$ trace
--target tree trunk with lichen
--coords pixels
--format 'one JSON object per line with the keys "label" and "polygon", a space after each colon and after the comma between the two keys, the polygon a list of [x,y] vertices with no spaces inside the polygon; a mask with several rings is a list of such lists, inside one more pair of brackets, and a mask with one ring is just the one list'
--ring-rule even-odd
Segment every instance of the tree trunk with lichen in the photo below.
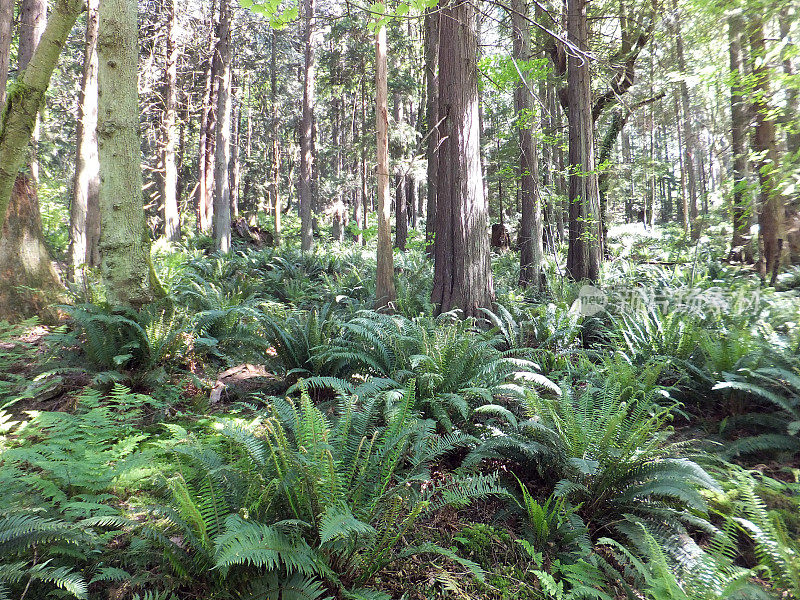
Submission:
{"label": "tree trunk with lichen", "polygon": [[[83,2],[76,0],[59,0],[54,6],[42,35],[22,35],[20,51],[20,75],[9,91],[0,126],[0,223],[2,227],[0,240],[0,319],[18,318],[37,314],[46,320],[53,318],[52,305],[61,298],[62,288],[43,238],[37,196],[35,186],[28,176],[18,174],[29,158],[29,146],[49,81],[67,37],[83,7]],[[35,48],[29,48],[28,44],[35,44]]]}
{"label": "tree trunk with lichen", "polygon": [[154,272],[150,256],[150,239],[146,224],[143,203],[140,152],[138,90],[137,85],[138,51],[137,0],[103,0],[99,6],[98,69],[99,94],[98,131],[100,165],[101,261],[107,300],[111,304],[139,308],[163,293]]}

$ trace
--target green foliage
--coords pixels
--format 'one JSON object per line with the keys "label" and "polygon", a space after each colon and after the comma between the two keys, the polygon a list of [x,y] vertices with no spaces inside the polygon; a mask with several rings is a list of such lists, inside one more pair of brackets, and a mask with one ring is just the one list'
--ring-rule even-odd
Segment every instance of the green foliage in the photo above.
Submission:
{"label": "green foliage", "polygon": [[197,575],[213,566],[220,585],[259,573],[268,576],[279,575],[284,582],[301,575],[308,586],[313,576],[348,588],[368,584],[379,571],[395,560],[417,554],[443,554],[466,565],[480,575],[480,569],[431,543],[397,548],[402,539],[425,512],[448,505],[461,505],[471,500],[504,493],[491,476],[456,477],[430,488],[421,485],[431,480],[429,464],[471,441],[465,434],[435,435],[433,422],[419,420],[413,415],[414,395],[412,386],[382,426],[378,399],[341,396],[333,424],[302,392],[299,402],[275,399],[271,407],[251,424],[231,424],[221,430],[227,440],[236,444],[233,462],[227,461],[209,444],[176,445],[174,450],[187,459],[189,469],[168,480],[174,506],[160,511],[192,551],[187,553],[179,547],[169,550]]}
{"label": "green foliage", "polygon": [[187,348],[186,337],[186,321],[182,313],[169,303],[163,306],[152,304],[138,312],[123,308],[112,308],[89,304],[83,304],[73,307],[66,306],[61,309],[71,316],[67,331],[52,333],[48,339],[52,347],[60,353],[67,364],[75,366],[88,367],[100,373],[124,373],[136,383],[144,382],[152,385],[165,382],[167,371],[179,364]]}

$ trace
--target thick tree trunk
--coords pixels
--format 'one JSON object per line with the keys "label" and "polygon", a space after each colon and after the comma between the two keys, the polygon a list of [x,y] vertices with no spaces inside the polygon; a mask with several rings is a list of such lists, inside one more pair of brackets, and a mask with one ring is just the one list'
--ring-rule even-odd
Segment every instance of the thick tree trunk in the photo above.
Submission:
{"label": "thick tree trunk", "polygon": [[6,219],[0,231],[0,320],[11,321],[26,317],[37,316],[45,321],[53,321],[57,316],[52,304],[63,300],[60,295],[63,291],[42,234],[37,194],[34,183],[27,175],[21,174],[16,178]]}
{"label": "thick tree trunk", "polygon": [[70,271],[73,281],[82,282],[83,266],[95,267],[99,265],[99,238],[100,234],[99,205],[99,163],[97,143],[97,109],[98,97],[97,70],[98,0],[89,0],[85,42],[84,67],[78,105],[78,119],[76,125],[76,161],[70,209]]}
{"label": "thick tree trunk", "polygon": [[302,0],[303,8],[303,32],[304,56],[302,113],[300,127],[300,169],[299,194],[301,225],[301,247],[303,251],[310,251],[313,246],[313,206],[314,200],[312,187],[314,166],[313,136],[315,96],[315,58],[314,39],[315,17],[315,0]]}
{"label": "thick tree trunk", "polygon": [[434,285],[431,298],[439,313],[459,308],[465,317],[483,317],[481,309],[493,307],[494,287],[490,265],[488,207],[484,194],[480,158],[480,141],[478,103],[476,13],[473,3],[456,0],[441,0],[439,4],[439,49],[438,114],[442,122],[439,127],[439,165],[448,165],[436,171],[436,207],[434,249]]}
{"label": "thick tree trunk", "polygon": [[45,308],[51,305],[62,288],[43,240],[35,183],[18,174],[28,157],[28,145],[32,138],[48,84],[62,48],[72,27],[83,8],[83,3],[78,0],[59,0],[54,7],[39,44],[33,49],[22,45],[34,42],[35,36],[24,34],[20,40],[20,65],[24,67],[10,93],[4,109],[4,119],[0,128],[0,238],[0,319],[38,314],[46,320],[53,316]]}
{"label": "thick tree trunk", "polygon": [[12,37],[12,25],[14,6],[14,0],[0,0],[0,112],[5,105],[7,81],[10,62],[10,53]]}
{"label": "thick tree trunk", "polygon": [[686,74],[686,66],[680,18],[677,0],[673,0],[673,21],[676,52],[679,71],[684,77],[679,83],[681,115],[681,124],[683,139],[683,159],[686,178],[686,190],[688,194],[688,227],[691,231],[691,239],[698,239],[700,234],[699,224],[697,223],[698,213],[695,151],[696,143],[692,118],[692,112],[688,89],[685,78]]}
{"label": "thick tree trunk", "polygon": [[180,237],[180,219],[177,194],[178,182],[178,173],[176,165],[176,151],[178,131],[176,126],[177,116],[177,73],[178,49],[176,40],[177,34],[177,24],[175,6],[175,0],[164,0],[166,49],[166,56],[164,90],[164,108],[162,124],[162,158],[163,174],[161,180],[162,187],[161,192],[164,215],[164,230],[165,238],[170,241],[177,241]]}
{"label": "thick tree trunk", "polygon": [[376,34],[376,135],[377,151],[378,227],[376,293],[375,306],[377,310],[390,308],[396,297],[390,224],[389,158],[388,153],[389,138],[388,130],[387,50],[386,27],[381,25]]}
{"label": "thick tree trunk", "polygon": [[440,35],[438,10],[431,8],[426,11],[424,19],[425,35],[424,47],[425,63],[427,140],[426,147],[427,171],[426,233],[426,247],[429,255],[433,257],[433,240],[436,220],[438,163],[439,159],[439,139],[438,80],[438,70]]}
{"label": "thick tree trunk", "polygon": [[[599,211],[599,190],[595,158],[590,71],[588,60],[571,52],[568,58],[568,110],[569,132],[569,241],[567,263],[567,271],[574,280],[598,281],[602,251],[602,235]],[[584,51],[588,50],[588,28],[586,10],[587,0],[568,0],[568,38],[575,46]]]}
{"label": "thick tree trunk", "polygon": [[140,159],[139,112],[137,77],[138,63],[137,0],[102,0],[99,5],[98,68],[99,97],[98,116],[98,132],[100,167],[101,259],[107,299],[110,304],[141,307],[163,292],[154,273],[150,256],[150,241],[143,208],[142,179]]}
{"label": "thick tree trunk", "polygon": [[732,219],[733,223],[732,254],[737,253],[742,257],[745,238],[750,226],[749,210],[746,201],[747,175],[747,166],[746,137],[749,121],[744,101],[744,91],[742,85],[742,38],[744,27],[741,18],[737,16],[730,16],[728,22],[730,71],[732,80],[731,89],[731,140],[733,188],[732,193]]}
{"label": "thick tree trunk", "polygon": [[768,102],[771,97],[769,74],[769,67],[765,59],[766,52],[764,38],[762,17],[755,13],[750,15],[748,20],[749,38],[751,52],[753,85],[752,110],[755,120],[752,143],[753,149],[758,155],[758,168],[760,188],[759,232],[762,250],[759,265],[762,280],[775,284],[779,270],[784,237],[785,206],[779,186],[780,182],[780,156],[777,145],[774,116]]}
{"label": "thick tree trunk", "polygon": [[231,113],[231,63],[230,36],[230,8],[228,0],[220,0],[220,15],[218,41],[215,56],[216,65],[215,70],[219,77],[217,84],[217,118],[215,152],[214,187],[214,205],[213,228],[216,250],[223,252],[230,251],[231,235],[231,206],[229,169],[230,161]]}
{"label": "thick tree trunk", "polygon": [[[532,130],[534,124],[531,82],[523,78],[524,71],[521,67],[518,74],[519,79],[514,91],[514,107],[517,117],[520,154],[519,171],[522,212],[518,242],[520,250],[520,271],[519,284],[524,287],[531,285],[537,289],[543,284],[542,262],[543,258],[542,235],[542,214],[539,187],[538,160],[536,142]],[[518,64],[524,64],[532,59],[530,27],[528,20],[528,7],[525,0],[512,0],[511,10],[513,43],[513,55]]]}

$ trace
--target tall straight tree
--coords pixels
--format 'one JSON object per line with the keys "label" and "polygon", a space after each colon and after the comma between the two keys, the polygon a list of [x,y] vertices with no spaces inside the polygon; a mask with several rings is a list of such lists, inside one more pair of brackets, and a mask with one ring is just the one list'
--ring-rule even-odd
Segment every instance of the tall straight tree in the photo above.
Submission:
{"label": "tall straight tree", "polygon": [[681,125],[684,144],[683,153],[683,160],[686,178],[686,190],[688,194],[688,215],[684,215],[684,227],[690,228],[692,239],[698,239],[700,232],[697,221],[698,213],[697,197],[696,164],[695,150],[696,144],[692,119],[692,112],[688,88],[685,77],[687,72],[680,16],[677,0],[672,0],[673,16],[673,30],[675,38],[675,45],[679,71],[683,76],[679,84],[679,95],[681,115]]}
{"label": "tall straight tree", "polygon": [[742,253],[742,249],[745,244],[745,235],[749,227],[749,212],[746,203],[747,171],[746,135],[749,121],[744,99],[743,78],[742,38],[744,27],[741,16],[734,14],[728,17],[729,53],[731,84],[730,96],[731,106],[731,142],[733,187],[732,192],[732,252]]}
{"label": "tall straight tree", "polygon": [[376,291],[375,308],[380,309],[389,308],[396,299],[394,280],[393,256],[390,226],[391,213],[390,208],[389,161],[388,108],[387,51],[386,28],[383,24],[376,30],[376,119],[378,222]]}
{"label": "tall straight tree", "polygon": [[215,121],[216,117],[215,108],[217,75],[214,70],[217,63],[215,59],[216,49],[214,30],[214,25],[216,2],[212,0],[208,31],[208,57],[204,69],[204,92],[200,125],[198,157],[198,182],[196,190],[197,228],[200,232],[208,232],[212,226],[213,212],[213,172],[215,140]]}
{"label": "tall straight tree", "polygon": [[766,59],[763,16],[755,10],[751,10],[747,20],[753,83],[751,112],[755,118],[755,126],[752,130],[752,146],[758,157],[757,161],[760,189],[759,230],[761,253],[759,261],[759,269],[762,279],[774,285],[778,275],[785,234],[784,229],[785,212],[784,201],[780,188],[780,155],[777,142],[774,111],[770,105],[771,91],[769,65]]}
{"label": "tall straight tree", "polygon": [[436,176],[436,206],[434,252],[434,284],[431,298],[439,313],[459,308],[465,317],[482,317],[482,308],[491,308],[494,301],[494,285],[490,266],[488,224],[488,204],[484,194],[480,156],[480,144],[477,67],[477,22],[475,5],[471,2],[458,0],[439,0],[439,48],[438,57],[439,75],[437,100],[440,123],[439,166]]}
{"label": "tall straight tree", "polygon": [[532,129],[534,125],[532,95],[532,85],[527,76],[525,66],[532,58],[528,6],[526,0],[512,0],[511,9],[513,44],[513,55],[518,68],[518,81],[514,90],[514,107],[517,117],[517,122],[520,154],[519,171],[522,215],[518,237],[518,243],[520,250],[520,285],[524,287],[531,285],[538,289],[542,283],[542,263],[543,257],[542,234],[542,214],[538,180],[538,159],[536,151],[536,142]]}
{"label": "tall straight tree", "polygon": [[[587,56],[572,51],[567,58],[568,97],[569,177],[569,240],[567,262],[567,271],[573,279],[596,281],[599,277],[601,257],[603,256],[598,177],[595,168],[595,154],[590,67]],[[587,0],[567,0],[567,21],[568,39],[580,52],[588,51],[588,26],[586,10]]]}
{"label": "tall straight tree", "polygon": [[176,151],[178,132],[176,124],[177,118],[177,65],[178,61],[177,26],[175,0],[163,0],[163,8],[165,25],[166,49],[164,76],[164,103],[162,119],[162,163],[161,192],[163,207],[165,238],[170,241],[177,241],[180,237],[180,219],[177,194],[178,184],[178,173],[176,165]]}
{"label": "tall straight tree", "polygon": [[303,88],[302,111],[300,126],[300,168],[299,193],[301,228],[301,247],[303,251],[310,251],[313,246],[313,191],[312,187],[314,164],[314,141],[315,67],[314,32],[315,24],[315,0],[302,0],[303,14],[303,28],[302,33],[304,49]]}
{"label": "tall straight tree", "polygon": [[101,260],[107,300],[111,304],[138,308],[150,302],[161,290],[154,272],[150,256],[150,240],[144,214],[140,157],[138,80],[138,49],[137,0],[102,0],[99,5],[98,66],[99,101],[98,108],[98,132],[100,167]]}
{"label": "tall straight tree", "polygon": [[98,0],[89,0],[88,5],[85,40],[84,66],[78,103],[78,117],[76,125],[76,148],[75,169],[70,208],[70,257],[71,275],[74,281],[78,282],[82,280],[82,265],[93,267],[99,265],[99,241],[100,231],[99,208],[99,163],[97,143],[97,111],[98,95],[97,70]]}
{"label": "tall straight tree", "polygon": [[230,28],[231,20],[229,0],[220,0],[220,10],[218,41],[214,59],[216,63],[214,70],[219,78],[217,85],[217,119],[215,153],[213,231],[216,249],[222,252],[229,252],[231,240],[231,201],[229,168],[230,164],[231,126],[231,63]]}
{"label": "tall straight tree", "polygon": [[278,107],[277,94],[277,33],[273,28],[271,38],[271,63],[270,86],[271,131],[270,190],[272,197],[272,207],[274,218],[274,245],[279,246],[281,242],[281,204],[279,190],[280,156]]}

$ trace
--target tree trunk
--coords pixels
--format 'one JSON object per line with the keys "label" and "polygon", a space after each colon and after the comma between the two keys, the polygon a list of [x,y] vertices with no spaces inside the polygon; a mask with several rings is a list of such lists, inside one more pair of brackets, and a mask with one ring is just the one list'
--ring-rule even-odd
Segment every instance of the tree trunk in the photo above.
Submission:
{"label": "tree trunk", "polygon": [[770,285],[774,285],[779,271],[784,235],[785,206],[779,186],[780,182],[780,157],[777,144],[774,117],[768,102],[771,96],[768,64],[765,59],[766,54],[762,18],[759,14],[753,13],[748,18],[749,38],[751,52],[753,88],[752,103],[752,113],[755,118],[752,145],[758,157],[758,167],[760,190],[759,234],[761,239],[762,253],[758,263],[763,282],[769,280]]}
{"label": "tree trunk", "polygon": [[175,7],[175,0],[164,0],[166,28],[165,32],[166,42],[165,84],[164,91],[164,108],[162,126],[162,157],[163,175],[161,179],[162,187],[161,193],[164,209],[164,230],[165,238],[170,241],[177,241],[180,237],[180,219],[177,194],[178,178],[176,163],[176,149],[178,132],[176,127],[177,101],[177,73],[178,49],[176,41],[177,33],[177,23]]}
{"label": "tree trunk", "polygon": [[736,15],[728,17],[729,51],[731,78],[731,140],[733,189],[732,194],[732,219],[733,223],[732,253],[738,253],[742,258],[745,238],[750,226],[749,212],[745,194],[747,186],[747,166],[746,137],[749,121],[744,101],[744,91],[742,87],[742,36],[744,29],[742,19]]}
{"label": "tree trunk", "polygon": [[270,85],[271,131],[271,145],[270,176],[273,214],[274,218],[274,245],[279,246],[281,242],[281,205],[279,191],[280,158],[279,135],[279,127],[277,93],[277,33],[273,28],[271,40],[271,62]]}
{"label": "tree trunk", "polygon": [[78,0],[59,0],[55,5],[36,49],[23,47],[22,41],[33,42],[35,36],[21,35],[20,64],[24,68],[11,90],[4,109],[4,118],[0,132],[0,242],[0,319],[37,314],[48,320],[54,316],[48,310],[59,297],[61,286],[43,239],[35,183],[18,174],[28,155],[28,145],[31,140],[49,81],[69,32],[83,8],[83,3]]}
{"label": "tree trunk", "polygon": [[0,219],[4,219],[9,205],[12,190],[17,174],[27,158],[27,150],[39,110],[44,100],[44,96],[61,50],[72,27],[83,9],[83,2],[79,0],[57,0],[39,46],[21,77],[16,81],[6,102],[4,119],[0,133]]}
{"label": "tree trunk", "polygon": [[99,5],[98,68],[99,99],[98,112],[98,132],[100,167],[101,259],[107,300],[111,304],[139,308],[163,292],[155,276],[150,256],[150,242],[143,205],[140,151],[138,87],[137,83],[138,51],[137,0],[102,0]]}
{"label": "tree trunk", "polygon": [[10,54],[12,38],[12,24],[14,8],[14,0],[0,0],[0,112],[5,105],[7,81],[10,63]]}
{"label": "tree trunk", "polygon": [[300,169],[299,194],[301,225],[301,247],[303,251],[310,251],[313,246],[313,192],[312,188],[314,164],[313,137],[315,94],[315,63],[314,38],[315,16],[315,0],[302,0],[303,10],[303,30],[302,34],[304,46],[303,90],[302,113],[300,127]]}
{"label": "tree trunk", "polygon": [[[18,66],[20,72],[24,71],[31,60],[32,56],[42,37],[47,19],[47,0],[22,0],[20,10],[19,41]],[[34,185],[34,191],[38,194],[36,189],[39,179],[38,170],[37,148],[39,137],[39,119],[37,115],[31,139],[31,152],[28,166]]]}
{"label": "tree trunk", "polygon": [[83,265],[91,267],[99,265],[99,173],[99,163],[97,143],[97,105],[98,101],[97,70],[98,0],[89,0],[85,42],[84,67],[78,105],[78,117],[76,125],[76,163],[70,209],[70,269],[72,280],[79,283],[83,281]]}
{"label": "tree trunk", "polygon": [[[518,242],[520,250],[520,272],[519,283],[523,288],[531,285],[538,290],[543,283],[542,263],[543,259],[541,205],[538,178],[538,161],[536,143],[532,130],[534,124],[531,82],[523,78],[524,72],[520,66],[519,78],[514,90],[514,108],[517,118],[520,153],[519,171],[522,213]],[[512,0],[511,10],[513,43],[513,56],[518,65],[523,64],[532,59],[530,27],[528,20],[528,7],[525,0]]]}
{"label": "tree trunk", "polygon": [[197,228],[199,232],[206,233],[210,230],[213,216],[213,207],[211,190],[213,186],[213,172],[208,169],[214,153],[214,104],[216,75],[213,68],[216,64],[215,55],[214,18],[215,2],[212,0],[209,28],[208,47],[208,58],[204,72],[204,96],[199,135],[198,167],[197,206]]}
{"label": "tree trunk", "polygon": [[677,0],[673,0],[673,19],[677,60],[679,71],[683,76],[679,84],[681,115],[681,122],[684,145],[683,159],[686,178],[686,187],[688,194],[688,221],[684,218],[691,232],[691,237],[694,241],[699,238],[700,230],[697,220],[698,216],[695,151],[696,144],[692,119],[691,107],[688,89],[685,78],[686,74],[686,65],[680,19],[677,3]]}
{"label": "tree trunk", "polygon": [[[402,148],[402,144],[398,144],[396,151],[396,156],[399,163],[395,177],[395,239],[394,246],[402,251],[405,251],[408,233],[408,216],[406,200],[406,187],[407,183],[405,174],[402,170],[405,168],[400,160],[403,153]],[[404,105],[400,92],[395,92],[393,100],[393,115],[396,127],[400,127],[404,120]]]}
{"label": "tree trunk", "polygon": [[481,309],[493,307],[494,290],[489,253],[488,207],[484,193],[481,171],[478,102],[476,12],[473,4],[456,0],[441,0],[438,6],[440,35],[438,56],[439,76],[437,95],[438,114],[442,121],[439,127],[439,165],[447,165],[447,169],[436,169],[436,207],[434,249],[434,284],[431,298],[439,313],[459,308],[465,317],[483,317]]}
{"label": "tree trunk", "polygon": [[231,206],[229,169],[230,161],[231,113],[231,63],[230,36],[230,8],[228,0],[220,0],[220,12],[218,42],[214,58],[216,64],[215,71],[218,75],[217,90],[217,120],[215,150],[214,189],[214,205],[213,228],[216,250],[223,252],[230,251],[231,235]]}
{"label": "tree trunk", "polygon": [[376,34],[376,132],[377,154],[378,222],[376,291],[375,306],[377,310],[390,308],[396,300],[396,292],[394,282],[394,272],[390,224],[389,158],[388,153],[389,138],[388,131],[387,47],[385,26],[381,25]]}
{"label": "tree trunk", "polygon": [[[596,281],[599,277],[602,252],[602,235],[599,214],[599,190],[595,159],[590,70],[588,59],[570,52],[568,60],[569,179],[569,241],[567,263],[567,270],[572,278],[579,281],[583,280]],[[588,28],[586,10],[587,0],[568,0],[568,39],[582,51],[588,51]]]}
{"label": "tree trunk", "polygon": [[230,208],[232,220],[238,219],[240,199],[239,194],[241,166],[240,163],[240,141],[241,119],[240,105],[237,101],[237,105],[233,112],[233,131],[231,137],[230,163],[229,167],[230,181]]}
{"label": "tree trunk", "polygon": [[433,240],[436,220],[438,163],[439,159],[439,142],[438,77],[439,47],[440,43],[439,14],[436,9],[432,8],[426,11],[424,19],[425,35],[425,66],[427,139],[426,148],[427,170],[426,237],[426,247],[429,255],[433,257]]}

